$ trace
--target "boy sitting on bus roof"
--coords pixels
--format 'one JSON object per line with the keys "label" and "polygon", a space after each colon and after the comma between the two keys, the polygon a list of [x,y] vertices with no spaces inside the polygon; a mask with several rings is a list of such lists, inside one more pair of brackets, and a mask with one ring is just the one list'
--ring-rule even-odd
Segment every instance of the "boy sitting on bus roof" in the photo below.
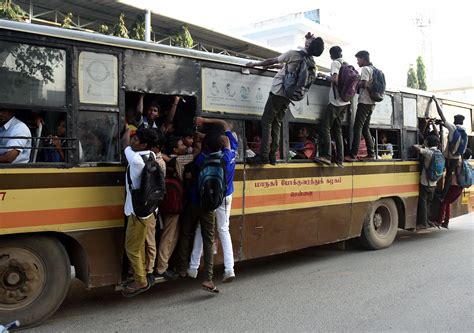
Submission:
{"label": "boy sitting on bus roof", "polygon": [[13,110],[4,108],[0,108],[0,163],[10,163],[14,164],[21,163],[28,163],[30,159],[31,145],[31,133],[28,127],[21,121],[16,118]]}

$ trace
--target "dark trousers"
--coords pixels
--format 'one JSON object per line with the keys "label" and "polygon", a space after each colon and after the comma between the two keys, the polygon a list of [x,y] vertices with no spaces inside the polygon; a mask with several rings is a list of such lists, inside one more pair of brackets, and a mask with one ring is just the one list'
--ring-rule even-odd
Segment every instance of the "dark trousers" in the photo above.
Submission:
{"label": "dark trousers", "polygon": [[439,215],[437,220],[438,224],[440,224],[444,221],[445,222],[449,222],[450,217],[451,213],[451,204],[461,195],[463,190],[460,186],[454,185],[449,187],[449,189],[446,196],[442,202],[441,203]]}
{"label": "dark trousers", "polygon": [[[278,148],[280,138],[281,124],[289,105],[290,100],[284,97],[270,93],[266,103],[261,121],[261,130],[262,128],[261,142],[260,155],[265,158],[269,158],[269,154],[275,154]],[[271,141],[271,147],[270,144],[270,139]]]}
{"label": "dark trousers", "polygon": [[214,237],[215,215],[214,211],[205,211],[200,207],[191,203],[186,208],[183,216],[180,239],[179,240],[177,254],[179,272],[186,272],[189,265],[189,259],[192,247],[192,243],[194,239],[194,233],[198,223],[200,223],[203,242],[203,249],[204,265],[206,280],[212,281],[213,275],[213,249]]}
{"label": "dark trousers", "polygon": [[352,145],[350,153],[353,157],[357,156],[360,143],[361,135],[364,136],[367,147],[367,152],[369,157],[375,157],[374,140],[373,142],[369,127],[370,123],[371,115],[375,106],[376,105],[370,104],[366,104],[358,103],[357,110],[354,124],[353,133],[353,138]]}
{"label": "dark trousers", "polygon": [[338,162],[342,162],[344,158],[343,138],[341,126],[345,111],[350,105],[340,106],[336,106],[332,104],[329,104],[323,118],[321,122],[320,131],[322,143],[322,156],[327,157],[331,160],[331,130],[333,131],[336,147],[337,154],[336,158]]}
{"label": "dark trousers", "polygon": [[434,186],[427,186],[420,184],[419,191],[418,203],[417,214],[417,225],[421,225],[428,226],[428,214],[430,210],[432,200],[433,200],[436,187]]}
{"label": "dark trousers", "polygon": [[452,183],[452,178],[458,164],[459,160],[457,159],[446,159],[446,171],[444,184],[443,189],[442,197],[445,198],[447,195]]}

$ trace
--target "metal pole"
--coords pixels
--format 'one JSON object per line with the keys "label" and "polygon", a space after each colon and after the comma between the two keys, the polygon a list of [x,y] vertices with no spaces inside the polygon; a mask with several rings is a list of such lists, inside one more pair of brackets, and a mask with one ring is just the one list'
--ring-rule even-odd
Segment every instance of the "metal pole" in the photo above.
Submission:
{"label": "metal pole", "polygon": [[33,13],[33,5],[31,0],[30,0],[29,5],[29,23],[32,23]]}
{"label": "metal pole", "polygon": [[148,8],[146,11],[145,20],[145,40],[146,42],[150,42],[151,40],[151,12]]}

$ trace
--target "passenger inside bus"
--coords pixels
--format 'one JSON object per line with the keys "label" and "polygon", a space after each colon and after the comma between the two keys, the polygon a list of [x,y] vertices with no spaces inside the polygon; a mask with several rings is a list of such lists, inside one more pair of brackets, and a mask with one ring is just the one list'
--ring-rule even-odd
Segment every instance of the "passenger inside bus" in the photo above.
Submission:
{"label": "passenger inside bus", "polygon": [[293,159],[308,160],[313,160],[316,154],[317,148],[313,136],[309,134],[314,132],[309,125],[301,124],[291,124],[290,129],[290,148],[290,155],[294,155],[292,157]]}
{"label": "passenger inside bus", "polygon": [[28,163],[30,159],[31,147],[31,133],[26,124],[15,117],[15,113],[12,109],[0,108],[0,163],[10,163],[14,164],[21,163]]}

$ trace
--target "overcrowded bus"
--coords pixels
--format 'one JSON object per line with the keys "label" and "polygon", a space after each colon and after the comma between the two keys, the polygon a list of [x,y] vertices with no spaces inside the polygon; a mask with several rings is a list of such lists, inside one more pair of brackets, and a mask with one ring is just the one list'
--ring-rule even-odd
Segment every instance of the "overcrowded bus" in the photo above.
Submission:
{"label": "overcrowded bus", "polygon": [[[245,59],[79,31],[0,20],[0,108],[14,110],[16,118],[28,125],[31,135],[29,161],[21,164],[0,163],[0,323],[19,319],[24,327],[37,325],[53,314],[61,304],[68,292],[73,266],[74,276],[88,288],[119,286],[123,283],[125,166],[120,139],[123,132],[127,110],[135,107],[141,93],[168,106],[174,96],[182,96],[174,122],[176,134],[193,125],[194,116],[217,117],[229,122],[239,142],[238,163],[234,181],[235,190],[230,223],[235,261],[242,261],[320,245],[358,239],[367,249],[382,249],[391,246],[399,229],[415,230],[420,167],[418,157],[411,147],[422,140],[421,133],[426,119],[438,117],[429,94],[413,90],[387,90],[382,102],[377,104],[371,119],[371,133],[375,139],[377,159],[373,161],[345,163],[344,168],[319,165],[312,161],[294,158],[293,148],[299,145],[298,133],[303,127],[316,141],[319,120],[328,102],[329,82],[317,79],[304,99],[293,104],[284,119],[276,166],[244,164],[245,157],[258,151],[261,117],[274,74],[272,70],[245,68]],[[472,128],[474,105],[440,98],[445,115],[464,114],[469,134],[469,147],[474,147]],[[474,193],[467,190],[453,206],[453,215],[458,216],[474,210]],[[348,146],[355,111],[354,106],[342,122],[345,141]],[[52,159],[55,144],[53,138],[61,127],[64,132],[60,139],[63,154]],[[440,128],[444,146],[448,134]],[[387,140],[392,145],[388,153],[385,144]],[[221,264],[222,258],[217,254],[216,262]]]}

